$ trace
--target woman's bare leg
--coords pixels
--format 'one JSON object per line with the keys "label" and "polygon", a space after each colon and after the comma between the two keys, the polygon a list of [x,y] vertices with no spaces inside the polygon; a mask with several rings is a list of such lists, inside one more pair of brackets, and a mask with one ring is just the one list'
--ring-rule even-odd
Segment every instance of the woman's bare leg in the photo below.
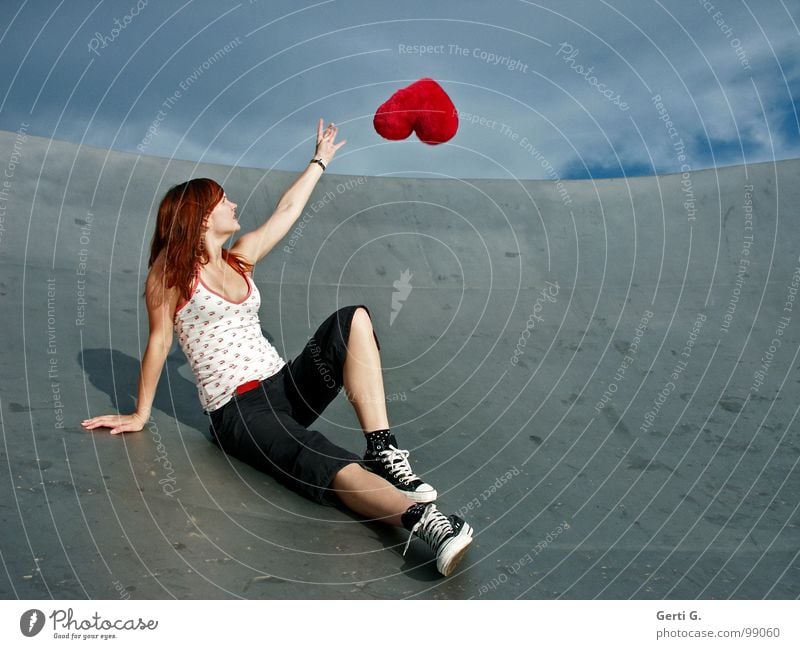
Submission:
{"label": "woman's bare leg", "polygon": [[362,308],[357,308],[352,320],[348,343],[348,351],[343,370],[345,392],[354,408],[362,429],[365,433],[389,428],[379,351],[373,333],[372,324],[368,312]]}
{"label": "woman's bare leg", "polygon": [[[354,311],[348,342],[348,350],[343,369],[344,385],[348,398],[353,406],[367,440],[367,450],[364,458],[369,470],[390,481],[396,489],[413,497],[416,502],[434,502],[438,494],[433,487],[425,482],[414,473],[408,459],[408,451],[396,448],[397,440],[389,433],[377,433],[389,430],[389,426],[379,351],[373,332],[370,315],[363,307]],[[406,495],[399,493],[406,501]],[[392,505],[399,506],[399,501]]]}
{"label": "woman's bare leg", "polygon": [[389,483],[381,477],[364,469],[356,463],[347,465],[338,472],[332,481],[331,486],[345,506],[364,517],[397,526],[402,526],[401,515],[416,503],[403,495]]}

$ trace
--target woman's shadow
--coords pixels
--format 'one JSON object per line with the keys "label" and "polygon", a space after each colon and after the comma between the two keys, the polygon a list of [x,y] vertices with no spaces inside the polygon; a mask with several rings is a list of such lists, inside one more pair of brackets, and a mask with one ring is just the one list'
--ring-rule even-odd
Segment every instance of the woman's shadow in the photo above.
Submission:
{"label": "woman's shadow", "polygon": [[[94,387],[108,395],[111,409],[123,415],[135,412],[141,366],[141,360],[114,349],[104,348],[87,348],[77,354],[77,362]],[[209,442],[213,442],[209,429],[209,417],[204,413],[200,403],[196,383],[185,376],[192,376],[185,354],[177,343],[173,343],[173,347],[168,355],[157,386],[152,408],[173,417],[182,424],[200,430]],[[263,335],[274,345],[274,338],[262,328]],[[105,408],[100,408],[96,414],[105,414]]]}
{"label": "woman's shadow", "polygon": [[[139,359],[114,349],[104,348],[89,348],[78,354],[78,363],[94,387],[107,394],[111,405],[108,408],[121,414],[130,414],[135,412],[141,366]],[[159,410],[173,417],[185,425],[203,430],[207,427],[207,417],[203,412],[199,402],[196,384],[182,376],[179,370],[188,364],[181,350],[177,348],[172,350],[167,357],[164,370],[160,377],[152,406],[152,410]],[[98,408],[98,412],[93,414],[107,414],[105,406]]]}

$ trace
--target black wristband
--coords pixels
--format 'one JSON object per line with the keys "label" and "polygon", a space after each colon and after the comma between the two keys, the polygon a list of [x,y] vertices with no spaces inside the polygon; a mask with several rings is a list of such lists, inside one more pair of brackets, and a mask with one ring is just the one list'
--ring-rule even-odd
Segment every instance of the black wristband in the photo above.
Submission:
{"label": "black wristband", "polygon": [[324,172],[326,169],[326,165],[323,163],[321,159],[317,158],[310,160],[309,164],[313,163],[317,163],[323,170]]}

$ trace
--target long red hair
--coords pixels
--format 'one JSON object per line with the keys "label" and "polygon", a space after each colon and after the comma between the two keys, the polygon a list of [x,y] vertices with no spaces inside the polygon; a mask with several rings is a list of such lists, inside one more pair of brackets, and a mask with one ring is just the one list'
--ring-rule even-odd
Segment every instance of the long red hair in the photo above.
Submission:
{"label": "long red hair", "polygon": [[[204,246],[203,234],[208,229],[204,221],[224,196],[224,190],[215,180],[199,177],[177,185],[169,189],[160,203],[155,230],[152,241],[148,268],[152,267],[161,252],[165,249],[164,275],[162,279],[164,288],[178,287],[181,301],[186,301],[190,298],[198,265],[203,265],[210,260]],[[253,267],[240,256],[223,248],[222,257],[241,274],[251,271]]]}

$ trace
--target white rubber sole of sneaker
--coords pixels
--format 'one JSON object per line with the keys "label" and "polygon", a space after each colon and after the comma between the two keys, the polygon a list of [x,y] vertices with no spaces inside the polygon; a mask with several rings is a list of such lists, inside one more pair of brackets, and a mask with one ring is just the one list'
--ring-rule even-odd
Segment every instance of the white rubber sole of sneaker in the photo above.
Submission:
{"label": "white rubber sole of sneaker", "polygon": [[456,568],[472,541],[472,528],[465,522],[458,535],[449,540],[437,557],[437,568],[441,574],[447,577],[454,572]]}
{"label": "white rubber sole of sneaker", "polygon": [[436,501],[438,494],[435,489],[428,492],[415,492],[402,490],[395,487],[396,490],[414,502],[426,504]]}

